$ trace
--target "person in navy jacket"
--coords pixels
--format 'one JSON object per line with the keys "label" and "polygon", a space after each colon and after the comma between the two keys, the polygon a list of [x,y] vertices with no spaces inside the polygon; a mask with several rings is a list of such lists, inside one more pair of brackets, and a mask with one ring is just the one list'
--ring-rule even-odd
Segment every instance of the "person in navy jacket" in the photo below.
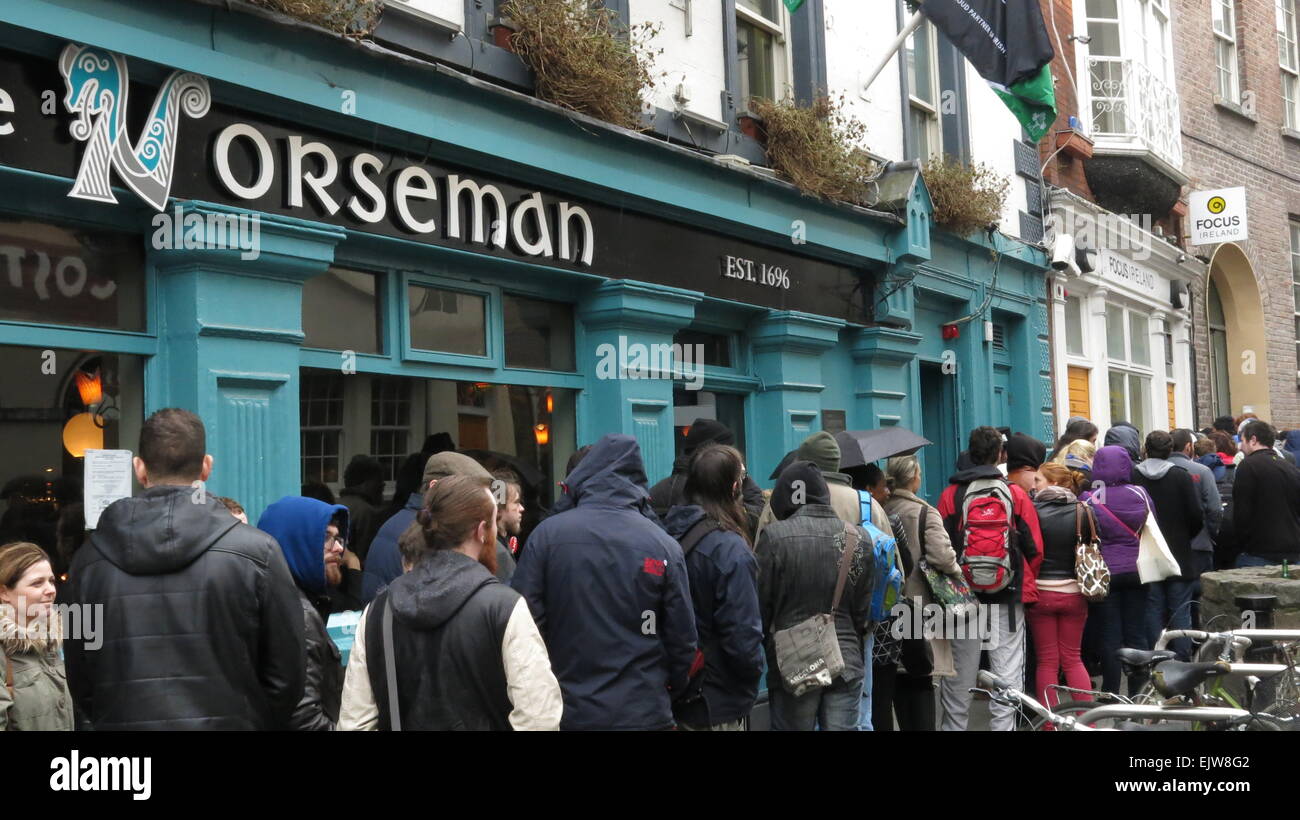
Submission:
{"label": "person in navy jacket", "polygon": [[673,728],[672,698],[685,692],[696,656],[697,633],[684,557],[680,545],[666,533],[652,509],[639,446],[632,436],[610,433],[597,442],[565,481],[567,492],[558,500],[553,513],[533,531],[511,583],[524,596],[543,637],[564,698],[563,730],[659,730]]}
{"label": "person in navy jacket", "polygon": [[762,622],[757,593],[758,564],[748,537],[748,517],[742,498],[746,473],[742,455],[734,447],[712,444],[698,449],[689,460],[684,487],[685,504],[670,508],[666,523],[669,534],[675,537],[687,552],[686,562],[704,666],[697,685],[674,705],[679,729],[742,730],[755,703],[764,662]]}

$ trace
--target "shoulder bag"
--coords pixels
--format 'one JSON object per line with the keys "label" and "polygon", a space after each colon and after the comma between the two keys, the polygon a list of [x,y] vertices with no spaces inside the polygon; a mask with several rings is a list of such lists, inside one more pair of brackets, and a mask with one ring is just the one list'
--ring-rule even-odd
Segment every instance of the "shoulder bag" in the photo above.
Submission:
{"label": "shoulder bag", "polygon": [[845,540],[830,612],[812,616],[793,626],[773,633],[777,668],[785,689],[796,697],[815,689],[830,686],[845,667],[835,626],[835,617],[859,541],[857,528],[844,524]]}

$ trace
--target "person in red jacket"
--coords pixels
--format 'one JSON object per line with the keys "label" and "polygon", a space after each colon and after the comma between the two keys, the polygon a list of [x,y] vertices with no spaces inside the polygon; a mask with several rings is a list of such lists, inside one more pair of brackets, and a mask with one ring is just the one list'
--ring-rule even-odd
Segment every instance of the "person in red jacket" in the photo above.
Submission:
{"label": "person in red jacket", "polygon": [[[976,571],[975,550],[967,555],[969,529],[962,519],[966,497],[988,497],[989,482],[1002,482],[1012,503],[1009,538],[1010,578],[1000,590],[977,593],[981,603],[979,615],[951,637],[956,676],[941,679],[941,701],[945,712],[940,729],[947,731],[965,731],[972,694],[979,668],[981,647],[990,650],[991,673],[1017,686],[1024,680],[1026,631],[1023,607],[1038,601],[1036,580],[1043,553],[1038,517],[1028,494],[1016,484],[1008,483],[997,467],[1003,441],[997,429],[986,426],[974,429],[969,436],[969,455],[974,466],[954,474],[936,506],[968,579],[981,580],[982,570]],[[1015,730],[1015,709],[992,703],[990,728],[998,732]],[[986,553],[987,543],[978,552]]]}

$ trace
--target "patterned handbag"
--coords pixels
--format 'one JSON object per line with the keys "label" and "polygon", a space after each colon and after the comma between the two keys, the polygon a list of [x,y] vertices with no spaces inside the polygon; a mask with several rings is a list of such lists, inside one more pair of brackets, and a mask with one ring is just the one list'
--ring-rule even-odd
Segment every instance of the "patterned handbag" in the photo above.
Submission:
{"label": "patterned handbag", "polygon": [[1096,522],[1091,509],[1086,510],[1090,528],[1090,537],[1085,541],[1081,527],[1084,504],[1076,502],[1076,528],[1075,573],[1081,592],[1090,603],[1100,602],[1106,598],[1111,581],[1111,575],[1108,567],[1102,556],[1098,540]]}
{"label": "patterned handbag", "polygon": [[918,532],[920,544],[920,557],[918,565],[932,593],[935,602],[946,608],[960,612],[974,609],[978,602],[964,576],[951,576],[934,569],[925,558],[925,534],[929,507],[923,503],[918,523]]}

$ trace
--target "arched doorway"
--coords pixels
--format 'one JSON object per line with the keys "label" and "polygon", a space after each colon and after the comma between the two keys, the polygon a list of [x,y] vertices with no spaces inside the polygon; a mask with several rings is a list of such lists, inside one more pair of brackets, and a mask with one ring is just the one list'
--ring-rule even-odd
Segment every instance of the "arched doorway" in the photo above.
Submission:
{"label": "arched doorway", "polygon": [[1213,415],[1240,415],[1247,407],[1264,419],[1270,418],[1267,343],[1260,291],[1250,261],[1237,244],[1225,243],[1217,247],[1211,260],[1205,300],[1205,324],[1209,333],[1211,408]]}

